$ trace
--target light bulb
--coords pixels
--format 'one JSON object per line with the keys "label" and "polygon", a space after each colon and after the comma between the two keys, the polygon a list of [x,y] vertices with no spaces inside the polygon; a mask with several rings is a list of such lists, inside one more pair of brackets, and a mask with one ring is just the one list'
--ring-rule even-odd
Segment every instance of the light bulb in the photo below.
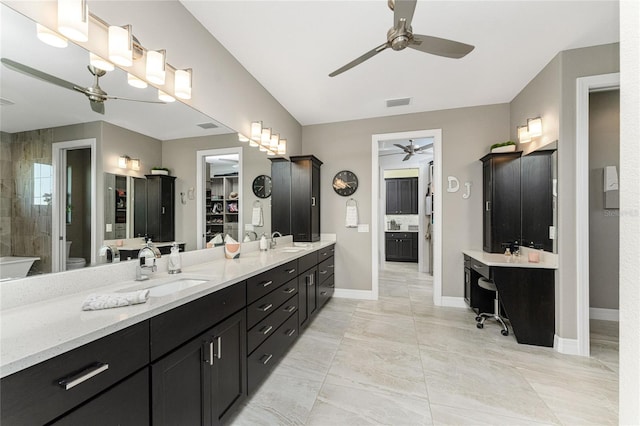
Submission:
{"label": "light bulb", "polygon": [[146,78],[149,82],[160,85],[164,85],[166,73],[165,68],[165,50],[158,51],[148,51],[146,61]]}

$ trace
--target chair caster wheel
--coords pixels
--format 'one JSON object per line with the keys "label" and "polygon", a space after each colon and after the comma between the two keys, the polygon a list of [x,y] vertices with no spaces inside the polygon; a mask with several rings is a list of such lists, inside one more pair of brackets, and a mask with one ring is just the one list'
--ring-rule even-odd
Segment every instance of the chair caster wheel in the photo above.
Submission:
{"label": "chair caster wheel", "polygon": [[478,316],[476,316],[475,319],[477,322],[481,321],[482,317]]}
{"label": "chair caster wheel", "polygon": [[501,333],[504,336],[508,336],[509,334],[508,330],[502,330]]}
{"label": "chair caster wheel", "polygon": [[476,325],[478,329],[483,329],[484,325],[481,323],[477,323]]}

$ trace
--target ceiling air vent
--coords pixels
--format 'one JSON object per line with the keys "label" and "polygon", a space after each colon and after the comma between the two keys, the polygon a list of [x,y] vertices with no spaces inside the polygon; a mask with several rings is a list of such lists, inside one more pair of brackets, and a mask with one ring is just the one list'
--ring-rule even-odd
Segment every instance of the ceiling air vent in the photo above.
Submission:
{"label": "ceiling air vent", "polygon": [[204,129],[214,129],[218,127],[216,124],[209,122],[205,123],[198,124],[196,125]]}
{"label": "ceiling air vent", "polygon": [[386,105],[388,108],[392,107],[409,105],[411,98],[400,98],[396,99],[392,99],[386,100]]}

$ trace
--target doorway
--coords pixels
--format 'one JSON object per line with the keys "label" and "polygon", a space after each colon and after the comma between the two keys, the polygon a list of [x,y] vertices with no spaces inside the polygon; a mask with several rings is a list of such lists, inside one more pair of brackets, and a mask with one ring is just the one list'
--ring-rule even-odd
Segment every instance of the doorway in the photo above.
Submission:
{"label": "doorway", "polygon": [[[411,140],[430,140],[433,150],[428,159],[419,160],[412,168],[418,168],[418,215],[420,219],[424,218],[427,207],[426,196],[427,180],[431,180],[433,188],[439,188],[441,180],[441,129],[433,129],[372,135],[372,191],[371,195],[372,203],[371,217],[372,229],[372,297],[377,300],[379,292],[378,283],[380,267],[385,260],[383,248],[384,244],[386,223],[384,218],[386,210],[386,202],[383,165],[387,156],[379,156],[384,153],[386,147],[402,142],[409,144]],[[441,236],[441,223],[436,219],[440,216],[442,209],[441,195],[436,192],[433,196],[432,210],[432,229],[429,236],[433,243],[433,300],[436,305],[441,305],[442,301],[441,264],[442,243]],[[418,220],[418,248],[420,273],[426,273],[424,257],[428,241],[424,237],[427,230],[425,223],[431,223],[431,218],[427,220]],[[428,164],[433,159],[433,174]],[[416,155],[416,159],[421,157]]]}
{"label": "doorway", "polygon": [[91,139],[54,143],[53,148],[52,162],[54,181],[52,232],[52,272],[65,271],[71,269],[76,269],[95,264],[97,251],[97,197],[93,195],[97,192],[96,139]]}

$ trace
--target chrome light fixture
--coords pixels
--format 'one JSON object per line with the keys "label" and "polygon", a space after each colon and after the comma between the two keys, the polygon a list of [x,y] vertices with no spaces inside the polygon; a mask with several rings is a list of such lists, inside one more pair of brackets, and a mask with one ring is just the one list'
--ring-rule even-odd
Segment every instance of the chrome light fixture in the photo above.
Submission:
{"label": "chrome light fixture", "polygon": [[88,7],[86,0],[58,0],[58,31],[69,39],[80,42],[84,42],[88,41],[89,14]]}
{"label": "chrome light fixture", "polygon": [[109,60],[118,65],[125,67],[130,67],[133,63],[133,50],[132,29],[131,25],[126,25],[122,27],[118,26],[109,26],[108,31],[108,42]]}
{"label": "chrome light fixture", "polygon": [[36,30],[38,39],[47,44],[54,47],[61,48],[66,48],[68,44],[68,40],[64,37],[52,30],[40,24],[36,24]]}
{"label": "chrome light fixture", "polygon": [[271,137],[269,149],[272,151],[276,152],[278,148],[279,140],[279,135],[277,134],[272,134]]}
{"label": "chrome light fixture", "polygon": [[120,156],[118,160],[118,167],[121,168],[126,169],[128,166],[129,161],[131,160],[129,156],[123,155],[125,156]]}
{"label": "chrome light fixture", "polygon": [[89,52],[90,61],[89,59],[89,61],[91,65],[99,69],[106,71],[112,71],[116,68],[113,64],[92,52]]}
{"label": "chrome light fixture", "polygon": [[157,51],[147,51],[146,64],[146,78],[149,82],[160,85],[165,85],[166,69],[166,50],[162,49]]}
{"label": "chrome light fixture", "polygon": [[532,137],[537,137],[542,136],[542,121],[540,117],[535,117],[537,118],[527,119],[527,126],[529,134]]}
{"label": "chrome light fixture", "polygon": [[174,76],[174,92],[177,97],[183,99],[191,99],[192,83],[192,69],[186,69],[184,70],[176,70]]}
{"label": "chrome light fixture", "polygon": [[130,159],[131,169],[135,171],[139,171],[141,168],[141,164],[140,159]]}
{"label": "chrome light fixture", "polygon": [[517,129],[518,135],[518,139],[519,143],[528,143],[532,141],[531,136],[528,130],[528,128],[525,124],[525,126],[518,126]]}

